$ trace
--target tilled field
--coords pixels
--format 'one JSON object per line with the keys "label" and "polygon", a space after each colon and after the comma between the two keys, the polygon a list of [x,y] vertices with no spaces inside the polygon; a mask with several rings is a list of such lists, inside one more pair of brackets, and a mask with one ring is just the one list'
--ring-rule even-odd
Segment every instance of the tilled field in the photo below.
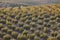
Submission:
{"label": "tilled field", "polygon": [[4,8],[0,8],[0,40],[60,40],[60,4],[53,4],[52,5],[48,5],[34,6],[23,7],[23,5],[21,8],[17,7],[11,8],[12,7]]}

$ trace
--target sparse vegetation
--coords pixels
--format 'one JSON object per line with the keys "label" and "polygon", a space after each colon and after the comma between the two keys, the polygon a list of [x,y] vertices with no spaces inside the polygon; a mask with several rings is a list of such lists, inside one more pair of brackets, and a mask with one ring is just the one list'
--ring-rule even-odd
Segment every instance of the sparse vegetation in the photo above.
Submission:
{"label": "sparse vegetation", "polygon": [[60,4],[52,4],[54,5],[50,4],[52,5],[48,5],[34,6],[26,6],[28,7],[21,6],[21,8],[19,7],[15,7],[11,8],[13,7],[9,8],[11,7],[5,8],[0,8],[0,38],[4,40],[60,40],[60,5],[59,7]]}

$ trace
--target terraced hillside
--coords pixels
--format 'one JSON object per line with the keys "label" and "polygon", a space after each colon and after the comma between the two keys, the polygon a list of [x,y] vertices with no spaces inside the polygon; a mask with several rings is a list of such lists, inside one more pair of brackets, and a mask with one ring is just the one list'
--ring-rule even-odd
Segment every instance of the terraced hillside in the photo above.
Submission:
{"label": "terraced hillside", "polygon": [[51,4],[53,5],[48,5],[34,6],[30,6],[26,7],[22,6],[21,8],[17,7],[11,8],[13,7],[4,8],[0,8],[0,40],[60,40],[60,4]]}

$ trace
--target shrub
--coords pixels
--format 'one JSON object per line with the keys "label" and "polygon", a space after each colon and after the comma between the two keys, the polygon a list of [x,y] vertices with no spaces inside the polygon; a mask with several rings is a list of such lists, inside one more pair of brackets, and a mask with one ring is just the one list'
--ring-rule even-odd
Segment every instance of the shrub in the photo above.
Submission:
{"label": "shrub", "polygon": [[24,28],[22,27],[21,28],[20,26],[19,31],[21,34],[24,30]]}
{"label": "shrub", "polygon": [[59,26],[57,27],[60,27],[60,23],[56,24]]}
{"label": "shrub", "polygon": [[15,18],[13,21],[14,24],[17,24],[18,22]]}
{"label": "shrub", "polygon": [[20,18],[20,21],[24,22],[25,20],[25,18]]}
{"label": "shrub", "polygon": [[30,40],[34,40],[35,34],[27,34],[27,36]]}
{"label": "shrub", "polygon": [[45,27],[43,28],[43,32],[47,33],[50,32],[49,28]]}
{"label": "shrub", "polygon": [[50,24],[55,24],[56,21],[54,20],[50,20]]}
{"label": "shrub", "polygon": [[34,16],[32,19],[33,22],[36,22],[36,18]]}
{"label": "shrub", "polygon": [[40,38],[43,38],[44,34],[42,33],[40,33]]}
{"label": "shrub", "polygon": [[11,33],[11,34],[13,38],[17,38],[18,34],[18,33],[14,31],[14,32]]}
{"label": "shrub", "polygon": [[27,30],[31,29],[29,28],[31,27],[27,24],[23,25],[23,28]]}
{"label": "shrub", "polygon": [[34,39],[35,40],[40,40],[39,37],[35,36]]}
{"label": "shrub", "polygon": [[3,32],[2,33],[3,36],[7,34]]}
{"label": "shrub", "polygon": [[1,19],[0,18],[0,23],[5,24],[7,22],[5,20]]}
{"label": "shrub", "polygon": [[30,24],[31,21],[29,20],[24,21],[28,24]]}
{"label": "shrub", "polygon": [[45,13],[44,18],[49,18],[51,16],[47,14],[46,15]]}
{"label": "shrub", "polygon": [[58,36],[57,35],[57,32],[51,32],[51,36],[54,37]]}
{"label": "shrub", "polygon": [[40,33],[40,38],[42,38],[46,40],[47,40],[48,36],[46,33]]}
{"label": "shrub", "polygon": [[[25,17],[24,16],[25,22],[27,18],[28,20],[29,16],[25,16],[27,17]],[[26,13],[26,15],[27,15],[27,14]]]}
{"label": "shrub", "polygon": [[56,38],[52,37],[48,37],[47,40],[56,40]]}
{"label": "shrub", "polygon": [[37,27],[38,30],[42,30],[43,27],[39,25]]}
{"label": "shrub", "polygon": [[17,27],[16,26],[15,31],[19,32],[19,28],[21,27]]}
{"label": "shrub", "polygon": [[4,35],[3,38],[5,40],[10,40],[11,38],[11,36],[7,34],[8,35]]}
{"label": "shrub", "polygon": [[4,37],[3,36],[2,32],[0,32],[0,38]]}
{"label": "shrub", "polygon": [[0,22],[0,29],[4,27],[3,26]]}
{"label": "shrub", "polygon": [[60,14],[58,14],[57,17],[60,18]]}
{"label": "shrub", "polygon": [[7,21],[12,19],[7,19],[6,21],[6,25],[13,24],[9,21]]}
{"label": "shrub", "polygon": [[51,21],[52,20],[55,20],[57,18],[54,16],[50,16]]}
{"label": "shrub", "polygon": [[21,27],[23,26],[23,22],[18,22],[20,28]]}
{"label": "shrub", "polygon": [[17,38],[17,40],[27,40],[28,38],[24,35],[19,34]]}
{"label": "shrub", "polygon": [[57,40],[60,40],[60,34],[59,34],[56,36]]}
{"label": "shrub", "polygon": [[30,30],[33,34],[34,33],[35,29],[32,27],[31,26]]}
{"label": "shrub", "polygon": [[9,29],[7,31],[8,34],[11,34],[13,31]]}
{"label": "shrub", "polygon": [[29,38],[28,40],[30,40]]}
{"label": "shrub", "polygon": [[44,22],[49,22],[49,19],[45,18],[44,17]]}
{"label": "shrub", "polygon": [[47,31],[47,27],[44,27],[43,30],[45,33]]}
{"label": "shrub", "polygon": [[36,22],[40,25],[43,25],[43,20],[39,20]]}
{"label": "shrub", "polygon": [[40,32],[41,31],[37,30],[33,33],[37,36],[40,36]]}
{"label": "shrub", "polygon": [[31,16],[30,15],[28,19],[31,20],[32,18],[32,14],[30,14]]}
{"label": "shrub", "polygon": [[[39,16],[38,19],[43,20],[43,16]],[[41,14],[40,13],[40,15],[41,15]]]}
{"label": "shrub", "polygon": [[7,32],[8,28],[6,27],[4,28],[2,28],[1,31],[6,32]]}
{"label": "shrub", "polygon": [[34,26],[35,28],[36,24],[35,22],[31,22],[30,24],[33,28]]}
{"label": "shrub", "polygon": [[22,14],[21,17],[26,17],[26,14]]}
{"label": "shrub", "polygon": [[13,30],[15,30],[16,26],[12,25],[9,27],[9,28]]}
{"label": "shrub", "polygon": [[51,24],[49,22],[48,25],[45,21],[44,26],[45,27],[50,28],[51,26]]}
{"label": "shrub", "polygon": [[12,40],[17,40],[13,38],[14,39],[9,39]]}
{"label": "shrub", "polygon": [[59,24],[60,22],[60,18],[56,18],[56,20]]}
{"label": "shrub", "polygon": [[11,8],[12,7],[9,7],[5,9],[4,12],[10,12]]}
{"label": "shrub", "polygon": [[52,25],[51,24],[51,29],[56,30],[58,28],[56,26]]}
{"label": "shrub", "polygon": [[28,33],[27,29],[26,31],[25,29],[22,34],[27,35]]}

